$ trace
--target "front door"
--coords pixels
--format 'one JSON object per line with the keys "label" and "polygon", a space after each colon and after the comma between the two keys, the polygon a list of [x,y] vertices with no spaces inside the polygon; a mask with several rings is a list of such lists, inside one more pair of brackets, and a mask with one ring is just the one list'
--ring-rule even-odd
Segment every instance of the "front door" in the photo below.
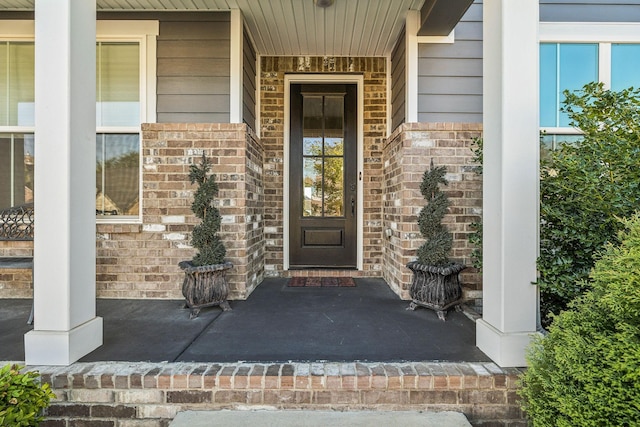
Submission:
{"label": "front door", "polygon": [[353,84],[291,84],[290,141],[290,221],[289,264],[291,268],[356,268],[357,256],[357,113],[357,86]]}

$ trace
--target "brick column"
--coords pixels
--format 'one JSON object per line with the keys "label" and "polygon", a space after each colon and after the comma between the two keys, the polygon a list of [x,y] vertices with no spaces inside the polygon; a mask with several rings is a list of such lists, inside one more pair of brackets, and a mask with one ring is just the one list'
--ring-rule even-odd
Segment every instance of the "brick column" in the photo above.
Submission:
{"label": "brick column", "polygon": [[453,234],[454,241],[451,258],[470,267],[461,274],[466,298],[479,307],[482,281],[479,273],[471,267],[471,253],[473,249],[468,242],[468,234],[473,231],[469,226],[481,218],[482,194],[482,182],[480,176],[475,173],[471,149],[474,139],[481,136],[482,124],[441,123],[410,123],[399,126],[386,141],[383,153],[385,175],[383,194],[384,205],[383,209],[385,234],[384,247],[384,266],[383,277],[395,292],[405,299],[409,299],[409,287],[411,283],[411,273],[405,265],[415,259],[417,249],[424,241],[419,231],[417,220],[419,212],[426,203],[420,192],[421,177],[432,159],[435,166],[446,166],[449,185],[442,190],[448,195],[451,206],[443,222]]}

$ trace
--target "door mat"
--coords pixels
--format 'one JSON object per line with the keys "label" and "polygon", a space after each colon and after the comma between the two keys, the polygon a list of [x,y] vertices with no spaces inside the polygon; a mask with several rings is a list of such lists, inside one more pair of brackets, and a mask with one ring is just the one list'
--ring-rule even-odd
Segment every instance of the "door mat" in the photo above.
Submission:
{"label": "door mat", "polygon": [[287,286],[292,287],[355,287],[356,285],[352,277],[293,277],[288,282]]}

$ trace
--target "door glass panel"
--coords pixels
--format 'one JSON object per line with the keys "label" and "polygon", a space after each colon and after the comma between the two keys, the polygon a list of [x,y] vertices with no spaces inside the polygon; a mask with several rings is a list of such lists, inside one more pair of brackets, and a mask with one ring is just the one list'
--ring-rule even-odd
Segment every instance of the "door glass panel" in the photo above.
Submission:
{"label": "door glass panel", "polygon": [[322,216],[322,163],[321,158],[312,157],[310,158],[304,158],[303,177],[303,216],[305,217]]}
{"label": "door glass panel", "polygon": [[341,96],[327,96],[325,99],[325,135],[325,154],[332,155],[343,155],[344,127],[344,98]]}
{"label": "door glass panel", "polygon": [[323,96],[303,96],[303,155],[322,155],[322,138],[323,134],[322,121]]}
{"label": "door glass panel", "polygon": [[344,215],[344,96],[326,95],[317,95],[303,95],[303,160],[303,207],[302,211],[304,217],[340,217]]}
{"label": "door glass panel", "polygon": [[343,157],[330,157],[325,158],[324,179],[324,216],[331,216],[335,217],[344,215],[344,178]]}

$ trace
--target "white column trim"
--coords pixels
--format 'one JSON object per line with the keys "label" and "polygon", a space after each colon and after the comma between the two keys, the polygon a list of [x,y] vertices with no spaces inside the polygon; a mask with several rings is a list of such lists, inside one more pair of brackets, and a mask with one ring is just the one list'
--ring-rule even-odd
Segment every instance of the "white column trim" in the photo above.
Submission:
{"label": "white column trim", "polygon": [[501,366],[525,366],[525,349],[537,327],[537,288],[532,283],[536,281],[536,260],[538,251],[539,119],[539,79],[538,0],[485,0],[483,11],[483,135],[484,144],[483,201],[483,316],[477,323],[476,345]]}
{"label": "white column trim", "polygon": [[420,25],[420,11],[413,10],[408,12],[406,20],[405,33],[405,92],[405,121],[408,123],[418,122],[418,39],[417,33]]}
{"label": "white column trim", "polygon": [[102,319],[96,316],[96,277],[95,212],[96,64],[96,2],[69,0],[38,0],[35,7],[35,141],[37,154],[35,158],[35,221],[38,225],[34,238],[34,329],[25,335],[25,363],[69,365],[102,344]]}
{"label": "white column trim", "polygon": [[230,123],[243,123],[243,107],[242,103],[243,93],[243,18],[240,9],[231,9],[230,38]]}

